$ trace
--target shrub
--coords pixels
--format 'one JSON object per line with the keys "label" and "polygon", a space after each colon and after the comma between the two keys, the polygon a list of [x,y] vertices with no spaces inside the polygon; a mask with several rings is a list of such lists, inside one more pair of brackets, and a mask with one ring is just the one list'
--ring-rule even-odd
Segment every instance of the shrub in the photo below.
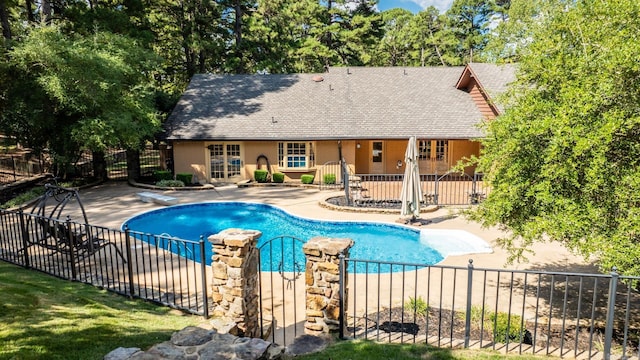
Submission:
{"label": "shrub", "polygon": [[304,184],[312,184],[314,180],[314,175],[306,174],[302,175],[301,176],[301,183]]}
{"label": "shrub", "polygon": [[157,170],[153,172],[154,179],[158,182],[164,180],[173,180],[173,176],[171,172],[172,171],[164,170]]}
{"label": "shrub", "polygon": [[185,185],[183,181],[179,180],[161,180],[156,183],[156,186],[163,187],[184,187]]}
{"label": "shrub", "polygon": [[325,174],[323,177],[324,184],[336,184],[336,175],[334,174]]}
{"label": "shrub", "polygon": [[254,179],[259,183],[265,183],[267,182],[268,172],[267,170],[258,169],[254,171]]}
{"label": "shrub", "polygon": [[192,184],[193,174],[187,173],[179,173],[177,174],[176,175],[176,180],[180,180],[181,181],[186,185],[187,184]]}
{"label": "shrub", "polygon": [[424,299],[420,296],[416,298],[410,297],[409,296],[409,300],[405,303],[405,308],[409,310],[411,313],[415,313],[418,316],[426,316],[428,309],[428,305]]}
{"label": "shrub", "polygon": [[500,312],[496,314],[490,314],[489,319],[491,321],[492,327],[495,323],[495,327],[493,330],[493,338],[495,342],[503,343],[510,342],[522,342],[524,333],[521,326],[522,320],[521,316],[515,315],[509,315],[508,313]]}
{"label": "shrub", "polygon": [[281,173],[275,172],[277,173],[273,173],[272,178],[273,182],[276,183],[283,183],[285,178],[285,175],[282,173]]}

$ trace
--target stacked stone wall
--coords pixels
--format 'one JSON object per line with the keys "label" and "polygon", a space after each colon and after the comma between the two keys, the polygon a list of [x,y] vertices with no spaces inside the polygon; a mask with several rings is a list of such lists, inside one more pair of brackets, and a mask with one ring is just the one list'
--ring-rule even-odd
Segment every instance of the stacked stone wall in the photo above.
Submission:
{"label": "stacked stone wall", "polygon": [[250,337],[260,337],[259,318],[259,308],[258,255],[257,242],[262,233],[254,230],[228,229],[207,238],[213,244],[212,273],[211,299],[213,304],[212,316],[226,318],[238,325],[239,335]]}
{"label": "stacked stone wall", "polygon": [[[337,239],[317,237],[308,241],[303,247],[307,262],[305,274],[306,294],[306,312],[305,333],[312,335],[319,335],[339,331],[340,309],[340,296],[339,291],[340,280],[339,263],[341,254],[348,258],[348,253],[354,242],[350,239]],[[345,270],[345,288],[347,278]]]}

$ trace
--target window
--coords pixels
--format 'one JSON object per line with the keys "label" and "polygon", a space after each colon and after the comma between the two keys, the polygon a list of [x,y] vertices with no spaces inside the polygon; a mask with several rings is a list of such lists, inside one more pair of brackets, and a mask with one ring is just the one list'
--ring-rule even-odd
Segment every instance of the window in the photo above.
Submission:
{"label": "window", "polygon": [[446,161],[447,159],[448,145],[448,141],[446,140],[440,140],[436,141],[436,156],[435,156],[437,161]]}
{"label": "window", "polygon": [[313,166],[314,158],[312,143],[298,142],[280,142],[278,145],[278,159],[280,167],[286,169],[307,169]]}
{"label": "window", "polygon": [[383,156],[383,143],[381,142],[373,142],[372,147],[372,162],[377,163],[378,163],[382,162]]}
{"label": "window", "polygon": [[429,140],[421,140],[420,139],[418,148],[419,152],[418,156],[420,160],[426,160],[430,159],[431,155],[431,141]]}
{"label": "window", "polygon": [[424,160],[447,161],[448,157],[448,140],[420,140],[418,145],[419,159]]}

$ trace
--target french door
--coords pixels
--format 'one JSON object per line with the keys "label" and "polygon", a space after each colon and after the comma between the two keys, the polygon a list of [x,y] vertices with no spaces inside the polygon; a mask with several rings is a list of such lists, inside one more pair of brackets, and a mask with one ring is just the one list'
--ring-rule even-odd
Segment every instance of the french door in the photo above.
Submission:
{"label": "french door", "polygon": [[241,145],[237,143],[217,143],[209,146],[210,156],[210,172],[212,180],[223,181],[236,181],[241,180],[242,176],[241,177],[243,163],[241,155]]}

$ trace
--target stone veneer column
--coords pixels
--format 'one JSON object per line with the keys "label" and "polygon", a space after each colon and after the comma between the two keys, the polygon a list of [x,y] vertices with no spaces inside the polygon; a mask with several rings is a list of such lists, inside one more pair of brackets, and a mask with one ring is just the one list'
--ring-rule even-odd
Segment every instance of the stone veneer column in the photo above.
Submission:
{"label": "stone veneer column", "polygon": [[[350,239],[336,239],[320,237],[315,237],[304,244],[303,251],[306,256],[306,312],[305,333],[313,335],[327,334],[339,330],[340,301],[339,294],[339,255],[343,254],[348,258],[348,253],[354,242]],[[345,269],[345,287],[347,278]],[[346,305],[344,310],[346,315]]]}
{"label": "stone veneer column", "polygon": [[217,234],[209,236],[208,240],[213,244],[212,270],[213,276],[212,293],[211,297],[214,305],[213,317],[225,317],[236,323],[240,331],[240,335],[250,337],[260,337],[259,321],[258,256],[257,242],[262,233],[254,230],[228,229]]}

